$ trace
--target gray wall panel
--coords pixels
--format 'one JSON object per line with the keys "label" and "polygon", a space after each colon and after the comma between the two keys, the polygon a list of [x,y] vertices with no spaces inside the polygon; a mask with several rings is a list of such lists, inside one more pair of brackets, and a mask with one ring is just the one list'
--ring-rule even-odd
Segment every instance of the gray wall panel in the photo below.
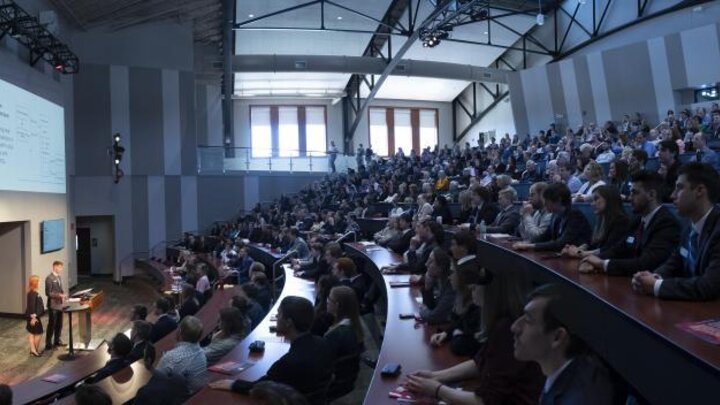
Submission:
{"label": "gray wall panel", "polygon": [[687,87],[687,76],[685,64],[682,56],[683,54],[682,43],[679,32],[667,36],[664,38],[668,59],[671,83],[672,89],[679,89]]}
{"label": "gray wall panel", "polygon": [[562,87],[566,104],[567,116],[567,123],[569,127],[574,129],[583,123],[583,117],[579,99],[576,75],[575,74],[575,66],[572,60],[565,60],[558,63],[562,80]]}
{"label": "gray wall panel", "polygon": [[179,77],[180,118],[181,148],[181,173],[184,175],[192,175],[197,174],[197,155],[196,148],[197,144],[196,133],[195,87],[194,72],[180,72]]}
{"label": "gray wall panel", "polygon": [[577,86],[581,112],[583,123],[597,122],[595,111],[595,106],[592,92],[592,88],[588,66],[587,59],[584,55],[573,59]]}
{"label": "gray wall panel", "polygon": [[549,86],[551,102],[552,102],[552,108],[555,115],[559,114],[566,118],[567,118],[567,112],[563,90],[561,75],[560,70],[560,65],[557,63],[552,63],[547,65],[547,77]]}
{"label": "gray wall panel", "polygon": [[[652,122],[658,122],[657,110],[651,101],[655,99],[655,92],[651,73],[650,59],[647,42],[643,42],[604,52],[603,56],[612,116],[617,120],[625,113],[641,112]],[[628,74],[629,67],[639,74]],[[621,64],[616,61],[623,61]]]}
{"label": "gray wall panel", "polygon": [[716,26],[712,25],[704,26],[684,31],[680,33],[683,51],[682,57],[685,64],[689,86],[695,87],[720,81],[720,50]]}
{"label": "gray wall panel", "polygon": [[167,175],[181,175],[181,139],[180,116],[180,106],[179,73],[175,70],[162,70],[162,97],[163,119],[164,157],[164,173]]}
{"label": "gray wall panel", "polygon": [[105,150],[112,143],[111,124],[110,79],[110,71],[108,66],[85,64],[81,74],[76,75],[74,82],[75,118],[75,137],[76,175],[111,175],[111,162]]}
{"label": "gray wall panel", "polygon": [[133,137],[133,150],[132,159],[133,173],[137,175],[164,175],[163,112],[161,70],[142,68],[130,68],[129,72],[130,96],[130,124]]}
{"label": "gray wall panel", "polygon": [[181,217],[182,231],[185,232],[198,230],[198,176],[181,176],[181,197],[180,201],[181,211]]}
{"label": "gray wall panel", "polygon": [[165,220],[166,228],[165,232],[167,240],[177,239],[182,235],[182,220],[181,197],[181,180],[180,176],[165,176],[165,192]]}
{"label": "gray wall panel", "polygon": [[130,178],[132,191],[132,208],[133,252],[147,252],[149,248],[149,234],[148,221],[149,217],[148,196],[148,185],[147,178],[143,176],[139,176],[135,175]]}
{"label": "gray wall panel", "polygon": [[513,115],[515,123],[516,131],[518,134],[523,135],[529,133],[529,129],[527,113],[527,107],[524,100],[524,90],[522,86],[522,81],[519,73],[513,72],[507,73]]}
{"label": "gray wall panel", "polygon": [[244,206],[244,179],[240,177],[214,176],[197,176],[198,220],[198,229],[202,231],[207,229],[216,221],[226,221],[231,219],[235,216],[239,209]]}
{"label": "gray wall panel", "polygon": [[656,93],[656,104],[659,117],[664,117],[668,109],[673,109],[677,105],[672,87],[666,47],[663,38],[655,38],[648,41],[648,46],[651,63],[653,83]]}
{"label": "gray wall panel", "polygon": [[203,84],[197,84],[195,87],[195,105],[198,106],[197,111],[197,121],[195,126],[196,130],[197,145],[209,145],[208,130],[208,120],[209,115],[207,110],[208,102],[207,97],[208,93],[206,88],[207,86]]}
{"label": "gray wall panel", "polygon": [[[602,57],[602,53],[587,54],[588,65],[594,105],[595,107],[596,120],[598,124],[604,122],[613,118],[611,111],[603,62]],[[614,63],[620,63],[622,62],[616,61]]]}
{"label": "gray wall panel", "polygon": [[166,220],[165,203],[166,199],[164,182],[165,176],[147,176],[147,183],[148,187],[147,192],[148,216],[148,247],[153,248],[166,239]]}

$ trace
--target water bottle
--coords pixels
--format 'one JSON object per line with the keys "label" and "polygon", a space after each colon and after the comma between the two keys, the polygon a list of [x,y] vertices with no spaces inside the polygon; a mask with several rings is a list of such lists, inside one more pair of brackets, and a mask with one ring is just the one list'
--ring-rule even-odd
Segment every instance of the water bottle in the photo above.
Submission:
{"label": "water bottle", "polygon": [[482,220],[478,227],[478,231],[480,235],[484,235],[486,232],[487,228],[486,224],[484,220]]}

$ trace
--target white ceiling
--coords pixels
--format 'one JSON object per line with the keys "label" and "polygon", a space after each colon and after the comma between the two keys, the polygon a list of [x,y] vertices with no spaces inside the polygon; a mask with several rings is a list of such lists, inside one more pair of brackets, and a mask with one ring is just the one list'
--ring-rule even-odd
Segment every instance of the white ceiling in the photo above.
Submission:
{"label": "white ceiling", "polygon": [[[372,36],[368,34],[299,30],[237,30],[236,35],[236,54],[301,54],[361,56]],[[320,90],[337,94],[343,91],[350,77],[348,74],[308,73],[244,73],[235,75],[236,94],[261,93],[264,87],[267,95],[282,89],[287,92],[302,93],[305,89]],[[464,81],[398,76],[389,76],[375,98],[442,101],[451,101],[470,83]],[[425,48],[418,40],[402,58],[410,59],[447,62],[480,66],[487,66],[505,51],[501,48],[445,41],[433,48]],[[511,45],[517,40],[517,35],[495,23],[480,22],[454,28],[450,38],[480,42],[487,41],[488,30],[494,44]],[[252,27],[320,28],[320,6],[316,5],[260,20],[246,25]],[[326,3],[325,12],[325,27],[329,28],[374,31],[379,23]],[[307,2],[307,0],[238,0],[237,15],[238,22],[270,13]],[[380,20],[390,4],[390,0],[333,0],[338,3]],[[535,18],[525,15],[515,15],[499,20],[523,34],[535,24]],[[432,5],[427,1],[422,1],[418,16],[418,23],[430,14]],[[406,38],[396,35],[393,39],[393,50],[399,49]],[[407,27],[407,13],[400,21]],[[493,9],[490,13],[506,13]]]}

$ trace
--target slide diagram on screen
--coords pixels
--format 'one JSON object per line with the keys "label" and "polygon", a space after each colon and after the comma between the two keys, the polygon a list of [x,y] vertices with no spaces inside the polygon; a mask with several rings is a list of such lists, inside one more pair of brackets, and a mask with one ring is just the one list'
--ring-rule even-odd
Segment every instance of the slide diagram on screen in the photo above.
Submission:
{"label": "slide diagram on screen", "polygon": [[20,88],[0,80],[0,190],[59,193],[66,193],[64,113],[63,108]]}

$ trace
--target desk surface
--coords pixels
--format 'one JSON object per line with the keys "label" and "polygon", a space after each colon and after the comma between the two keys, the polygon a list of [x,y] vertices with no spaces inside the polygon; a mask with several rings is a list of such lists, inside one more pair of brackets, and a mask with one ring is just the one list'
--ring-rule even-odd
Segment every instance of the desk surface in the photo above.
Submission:
{"label": "desk surface", "polygon": [[519,253],[510,249],[510,243],[496,240],[480,240],[478,255],[483,265],[496,271],[513,266],[527,269],[535,280],[541,282],[553,281],[572,287],[569,293],[577,294],[568,324],[605,360],[652,403],[703,403],[716,395],[711,392],[720,382],[720,348],[678,328],[677,323],[717,318],[720,314],[720,301],[704,302],[668,301],[632,292],[629,278],[607,276],[603,274],[582,274],[577,271],[578,259],[552,257],[546,252],[529,252]]}
{"label": "desk surface", "polygon": [[[447,345],[436,347],[430,345],[429,338],[435,332],[435,328],[411,320],[399,320],[399,315],[403,313],[418,313],[421,302],[420,289],[407,287],[391,288],[389,283],[396,281],[409,281],[409,275],[382,275],[379,269],[385,266],[401,262],[401,256],[379,246],[367,247],[358,243],[345,244],[357,254],[366,257],[371,264],[368,270],[373,278],[382,277],[387,299],[387,317],[383,341],[374,373],[364,401],[367,405],[384,404],[396,404],[397,401],[388,397],[388,393],[405,380],[407,374],[422,369],[435,370],[450,367],[466,359],[453,355]],[[389,378],[381,376],[381,370],[384,365],[392,362],[402,364],[401,376]]]}
{"label": "desk surface", "polygon": [[[315,297],[315,283],[294,276],[292,269],[284,264],[285,280],[285,285],[280,296],[266,316],[256,328],[232,351],[222,358],[219,363],[227,361],[243,362],[247,361],[254,362],[253,366],[242,372],[232,376],[218,373],[210,372],[211,381],[223,379],[240,379],[248,381],[254,381],[264,376],[273,363],[285,354],[289,349],[290,344],[270,331],[270,326],[276,323],[270,319],[276,314],[280,301],[287,296],[298,296],[306,298],[313,302]],[[254,403],[249,397],[236,393],[211,389],[205,386],[186,403],[196,404]],[[265,341],[265,352],[258,354],[250,354],[248,345],[257,340]]]}

